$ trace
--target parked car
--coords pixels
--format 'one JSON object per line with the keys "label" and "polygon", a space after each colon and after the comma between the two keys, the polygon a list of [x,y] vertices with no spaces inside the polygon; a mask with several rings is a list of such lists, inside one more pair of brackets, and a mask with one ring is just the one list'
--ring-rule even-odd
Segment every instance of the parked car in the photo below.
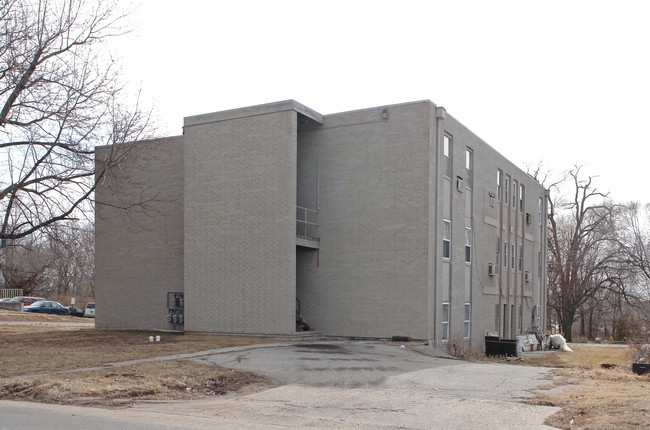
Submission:
{"label": "parked car", "polygon": [[86,315],[85,314],[84,310],[78,307],[72,306],[70,306],[68,307],[69,315],[77,317],[83,317]]}
{"label": "parked car", "polygon": [[33,304],[39,301],[43,301],[46,298],[38,297],[22,296],[18,296],[13,298],[9,301],[14,302],[23,302],[24,306],[28,306]]}
{"label": "parked car", "polygon": [[94,302],[90,302],[86,304],[84,315],[85,317],[94,318],[95,316],[95,304]]}
{"label": "parked car", "polygon": [[39,301],[31,305],[23,307],[25,312],[45,313],[52,314],[65,315],[69,314],[68,308],[64,307],[64,306],[57,302],[51,301]]}

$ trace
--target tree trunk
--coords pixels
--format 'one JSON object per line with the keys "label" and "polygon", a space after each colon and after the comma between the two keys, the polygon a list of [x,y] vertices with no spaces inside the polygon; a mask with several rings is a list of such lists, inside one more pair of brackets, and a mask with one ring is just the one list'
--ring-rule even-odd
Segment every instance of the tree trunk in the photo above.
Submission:
{"label": "tree trunk", "polygon": [[560,322],[560,327],[561,331],[568,342],[572,341],[572,328],[575,317],[575,310],[565,310],[562,314],[562,319]]}

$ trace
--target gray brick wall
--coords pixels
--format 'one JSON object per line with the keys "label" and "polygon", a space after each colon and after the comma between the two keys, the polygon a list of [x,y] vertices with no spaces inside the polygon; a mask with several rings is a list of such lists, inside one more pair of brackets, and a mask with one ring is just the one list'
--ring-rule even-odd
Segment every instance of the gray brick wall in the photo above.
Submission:
{"label": "gray brick wall", "polygon": [[[472,333],[471,344],[476,349],[482,349],[484,335],[494,330],[495,305],[499,304],[502,313],[504,303],[509,307],[514,304],[517,313],[520,304],[523,304],[523,330],[530,328],[531,309],[542,300],[544,295],[538,278],[536,250],[544,244],[543,230],[537,222],[537,212],[538,198],[544,196],[544,188],[531,177],[500,154],[448,114],[443,127],[454,139],[453,166],[452,181],[457,176],[466,176],[465,161],[465,150],[468,146],[473,152],[472,220],[473,228],[473,238],[471,272]],[[496,174],[498,168],[525,187],[524,210],[519,210],[519,201],[513,209],[511,194],[508,204],[497,198]],[[461,200],[461,193],[454,191],[453,220],[459,220],[454,227],[454,243],[458,249],[455,266],[461,266],[465,263],[461,258],[463,228],[462,221],[467,215],[465,211],[466,206]],[[452,330],[457,331],[462,329],[464,319],[463,298],[452,294]],[[496,237],[501,236],[501,262],[498,276],[488,276],[488,263],[496,263]],[[458,285],[465,281],[465,276],[458,270],[452,282],[452,291],[457,291]],[[507,276],[504,272],[503,261],[503,246],[506,239],[509,245]],[[518,256],[521,243],[524,247],[523,271],[518,270]],[[516,248],[515,271],[511,267],[511,246],[514,241]],[[504,334],[502,327],[500,336],[512,337],[519,329],[515,327],[514,333],[508,325],[508,332]],[[527,212],[531,214],[533,223],[526,225],[525,218]],[[530,282],[524,281],[524,271],[530,271]],[[495,194],[495,205],[490,206],[490,193]],[[502,314],[499,326],[503,327]]]}
{"label": "gray brick wall", "polygon": [[[324,116],[292,101],[185,118],[185,136],[155,147],[157,156],[124,170],[139,186],[128,185],[131,199],[145,191],[160,192],[184,203],[150,214],[122,214],[104,207],[98,213],[98,320],[99,327],[132,328],[166,327],[158,318],[166,291],[185,290],[187,331],[288,334],[294,332],[295,298],[300,299],[302,314],[313,328],[327,335],[375,337],[402,335],[428,340],[442,346],[442,302],[450,302],[450,339],[482,349],[484,335],[494,330],[494,305],[523,306],[523,329],[529,329],[533,306],[544,303],[545,281],[538,278],[537,253],[544,249],[545,231],[538,225],[537,204],[545,189],[452,117],[428,101],[368,109]],[[296,205],[319,210],[319,250],[296,246]],[[503,270],[503,249],[499,276],[488,276],[488,265],[496,262],[496,238],[524,247],[524,270]],[[492,206],[489,194],[496,194],[497,168],[526,187],[523,211],[496,198]],[[151,309],[139,316],[113,317],[124,300],[137,302],[150,298]],[[442,260],[442,218],[452,221],[451,259]],[[471,340],[463,340],[465,302],[471,303]],[[465,263],[465,226],[472,227],[472,262]],[[115,179],[117,187],[101,186],[97,197],[117,199],[113,191],[128,184]],[[451,158],[442,156],[443,133],[453,136]],[[465,167],[465,148],[473,150],[473,165],[470,172]],[[501,336],[513,335],[512,327],[500,323]],[[456,177],[462,177],[467,187],[463,192],[456,190]],[[532,224],[525,223],[526,212],[531,214]],[[530,272],[530,282],[524,282],[524,272]]]}
{"label": "gray brick wall", "polygon": [[[131,152],[124,162],[114,169],[99,183],[96,193],[95,280],[96,316],[96,327],[119,329],[171,329],[166,320],[167,313],[166,292],[183,290],[183,137],[173,137],[159,141],[141,142],[131,147]],[[104,147],[97,150],[98,164],[111,148]]]}
{"label": "gray brick wall", "polygon": [[428,103],[415,103],[388,108],[388,120],[382,118],[384,108],[379,108],[326,116],[323,126],[300,132],[299,147],[303,146],[318,158],[320,177],[320,208],[319,219],[321,236],[318,268],[315,259],[315,251],[307,250],[298,253],[297,295],[301,302],[303,315],[314,328],[330,335],[380,337],[403,335],[424,339],[427,335],[428,225]]}
{"label": "gray brick wall", "polygon": [[186,119],[185,134],[185,280],[186,330],[215,332],[288,333],[295,331],[295,228],[297,141],[297,114],[293,109],[251,116],[226,119]]}

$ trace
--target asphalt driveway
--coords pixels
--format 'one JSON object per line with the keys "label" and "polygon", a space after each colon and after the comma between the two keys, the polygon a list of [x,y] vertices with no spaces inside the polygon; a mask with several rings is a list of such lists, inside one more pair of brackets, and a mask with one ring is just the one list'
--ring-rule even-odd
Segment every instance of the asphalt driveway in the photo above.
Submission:
{"label": "asphalt driveway", "polygon": [[152,404],[138,406],[150,413],[181,413],[185,416],[199,416],[225,428],[321,428],[388,429],[396,428],[419,429],[550,429],[542,421],[560,409],[553,407],[528,405],[520,401],[530,395],[535,388],[549,382],[543,379],[548,369],[491,363],[476,363],[430,356],[406,347],[370,342],[337,341],[331,342],[293,343],[255,346],[197,357],[195,360],[234,369],[251,371],[269,376],[278,386],[264,391],[229,398],[161,405]]}
{"label": "asphalt driveway", "polygon": [[194,401],[140,401],[130,408],[116,411],[110,409],[11,402],[0,402],[0,414],[6,418],[0,424],[0,428],[134,429],[157,428],[173,430],[194,429],[284,429],[288,428],[341,429],[552,429],[543,424],[545,418],[558,411],[555,407],[529,405],[520,401],[547,380],[543,380],[548,369],[490,363],[475,363],[430,356],[436,352],[420,346],[422,353],[409,348],[372,342],[330,341],[326,342],[297,342],[254,345],[157,358],[162,359],[185,358],[267,375],[276,385]]}
{"label": "asphalt driveway", "polygon": [[249,349],[201,357],[195,360],[233,369],[251,371],[266,375],[279,385],[298,384],[315,386],[357,387],[375,386],[385,382],[388,377],[430,368],[459,365],[460,361],[437,358],[414,352],[410,349],[373,342],[362,342],[341,341],[333,342],[291,343],[269,347]]}

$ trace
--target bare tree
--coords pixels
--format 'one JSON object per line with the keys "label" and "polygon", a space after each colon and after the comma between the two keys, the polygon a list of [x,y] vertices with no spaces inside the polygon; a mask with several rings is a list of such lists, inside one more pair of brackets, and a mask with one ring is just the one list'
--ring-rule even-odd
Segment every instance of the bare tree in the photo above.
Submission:
{"label": "bare tree", "polygon": [[5,288],[22,288],[25,295],[51,296],[60,296],[65,295],[89,297],[94,296],[94,225],[85,221],[63,221],[55,224],[30,236],[12,241],[11,245],[5,248],[1,256],[0,272]]}
{"label": "bare tree", "polygon": [[[0,240],[2,245],[33,234],[58,222],[76,217],[92,196],[97,182],[103,179],[105,173],[129,154],[125,143],[149,137],[149,115],[140,111],[136,100],[129,110],[120,101],[124,96],[115,67],[105,48],[106,40],[123,32],[118,25],[124,17],[115,13],[116,4],[102,0],[87,2],[79,0],[6,0],[0,3]],[[105,152],[97,173],[94,166],[95,148],[99,145],[111,145],[111,149]]]}
{"label": "bare tree", "polygon": [[650,204],[644,206],[637,203],[631,203],[626,206],[624,221],[625,219],[625,223],[619,235],[621,241],[624,246],[625,254],[634,277],[631,290],[631,297],[627,297],[628,303],[637,308],[644,314],[646,318],[650,318]]}
{"label": "bare tree", "polygon": [[3,249],[2,258],[2,264],[0,264],[0,272],[2,276],[3,284],[3,288],[14,289],[22,289],[24,295],[33,295],[40,291],[44,285],[48,283],[48,277],[50,269],[55,265],[54,255],[48,252],[46,244],[39,235],[32,235],[21,240]]}
{"label": "bare tree", "polygon": [[48,253],[53,256],[53,263],[49,268],[49,292],[56,295],[87,296],[94,296],[94,225],[86,222],[65,221],[67,222],[57,224],[56,228],[48,229],[48,236],[46,245]]}
{"label": "bare tree", "polygon": [[593,177],[582,178],[579,166],[567,172],[567,181],[571,187],[571,196],[567,199],[557,198],[550,203],[548,246],[549,257],[548,266],[548,305],[554,312],[561,329],[569,341],[572,340],[572,327],[582,307],[604,290],[617,291],[624,289],[626,280],[625,261],[621,258],[620,247],[616,234],[617,230],[616,222],[620,214],[620,208],[607,199],[607,195],[600,193],[593,185]]}

